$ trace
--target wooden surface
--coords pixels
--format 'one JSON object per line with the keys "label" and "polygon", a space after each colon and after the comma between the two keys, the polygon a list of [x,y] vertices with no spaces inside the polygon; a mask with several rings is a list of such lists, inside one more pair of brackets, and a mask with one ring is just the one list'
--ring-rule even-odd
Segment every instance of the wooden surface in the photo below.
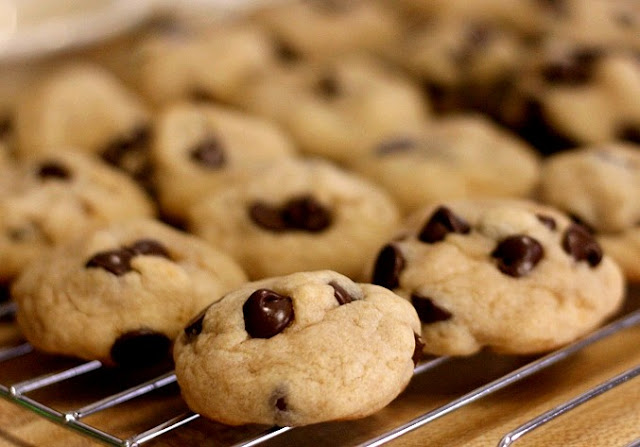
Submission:
{"label": "wooden surface", "polygon": [[[640,328],[631,328],[595,344],[543,372],[441,418],[389,444],[403,447],[416,446],[496,446],[503,435],[535,416],[640,363]],[[330,423],[296,429],[266,444],[273,447],[299,445],[332,446],[355,445],[451,400],[533,359],[484,354],[472,358],[454,360],[414,378],[408,389],[386,409],[366,419],[344,423]],[[623,446],[640,436],[640,378],[628,382],[526,436],[514,444],[518,446]],[[86,422],[121,438],[146,430],[186,409],[175,386],[88,418]],[[100,445],[9,402],[0,400],[0,446],[24,447],[31,446],[66,447]],[[68,411],[152,377],[159,371],[146,371],[137,375],[115,370],[101,371],[28,395],[60,410]],[[158,446],[221,446],[230,445],[260,431],[262,427],[229,428],[207,421],[199,420],[145,445]],[[0,382],[5,385],[76,364],[71,361],[34,353],[19,359],[0,364]],[[5,344],[17,341],[19,336],[12,323],[0,323],[0,338]],[[630,292],[628,311],[640,307],[640,287]]]}

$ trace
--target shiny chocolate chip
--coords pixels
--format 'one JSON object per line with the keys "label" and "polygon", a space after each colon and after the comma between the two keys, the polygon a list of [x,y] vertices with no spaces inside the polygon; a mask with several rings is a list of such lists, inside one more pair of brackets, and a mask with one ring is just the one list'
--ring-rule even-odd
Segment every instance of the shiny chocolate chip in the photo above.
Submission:
{"label": "shiny chocolate chip", "polygon": [[411,151],[415,149],[418,143],[413,139],[409,137],[402,137],[384,141],[378,145],[375,149],[375,155],[383,156],[398,153],[403,153]]}
{"label": "shiny chocolate chip", "polygon": [[423,349],[425,345],[425,344],[422,339],[421,336],[414,332],[414,336],[415,344],[414,351],[412,357],[412,361],[413,359],[414,366],[417,366],[423,355]]}
{"label": "shiny chocolate chip", "polygon": [[114,275],[119,276],[123,275],[131,270],[131,260],[134,255],[130,250],[123,248],[111,250],[97,253],[86,262],[85,267],[88,268],[100,268],[114,274]]}
{"label": "shiny chocolate chip", "polygon": [[250,336],[254,338],[270,338],[282,332],[290,323],[294,318],[294,313],[292,301],[290,297],[281,295],[269,289],[260,289],[251,294],[243,306],[243,312],[245,324],[245,329]]}
{"label": "shiny chocolate chip", "polygon": [[441,321],[446,321],[452,318],[452,314],[448,311],[436,305],[430,298],[417,294],[411,294],[411,302],[423,324],[429,324]]}
{"label": "shiny chocolate chip", "polygon": [[333,287],[334,291],[334,296],[339,304],[340,305],[348,304],[355,299],[342,287],[337,283],[338,282],[333,281],[328,284]]}
{"label": "shiny chocolate chip", "polygon": [[490,255],[497,260],[498,269],[503,273],[513,277],[523,277],[530,273],[544,256],[544,250],[541,244],[534,238],[524,235],[513,235],[501,241]]}
{"label": "shiny chocolate chip", "polygon": [[555,219],[549,216],[541,214],[536,214],[537,219],[545,226],[549,229],[553,231],[557,228],[557,225]]}
{"label": "shiny chocolate chip", "polygon": [[68,169],[64,166],[54,161],[50,161],[42,163],[38,168],[37,176],[42,179],[54,178],[64,180],[70,179],[71,175]]}
{"label": "shiny chocolate chip", "polygon": [[339,82],[335,76],[325,75],[317,80],[315,87],[316,92],[322,97],[326,99],[334,99],[338,97],[341,93],[341,88]]}
{"label": "shiny chocolate chip", "polygon": [[213,136],[208,136],[189,151],[191,159],[201,166],[211,169],[218,169],[225,165],[226,161],[226,158],[223,146],[219,139]]}
{"label": "shiny chocolate chip", "polygon": [[258,226],[271,231],[280,232],[287,230],[288,227],[279,209],[263,202],[255,202],[249,206],[248,212],[250,219]]}
{"label": "shiny chocolate chip", "polygon": [[545,81],[552,84],[577,85],[583,85],[592,80],[595,69],[595,65],[602,55],[601,51],[591,48],[585,48],[576,51],[561,60],[550,63],[543,68],[542,75]]}
{"label": "shiny chocolate chip", "polygon": [[187,342],[190,343],[202,332],[204,319],[207,311],[210,307],[206,307],[194,317],[192,319],[187,325],[184,330]]}
{"label": "shiny chocolate chip", "polygon": [[569,226],[565,232],[562,241],[562,246],[565,252],[571,256],[577,261],[586,261],[591,267],[595,267],[601,262],[603,254],[602,249],[592,234],[581,225],[573,223]]}
{"label": "shiny chocolate chip", "polygon": [[168,250],[159,242],[155,240],[151,239],[141,239],[134,242],[134,243],[127,247],[130,250],[134,256],[139,255],[157,256],[166,258],[170,260],[170,256]]}
{"label": "shiny chocolate chip", "polygon": [[331,214],[325,207],[312,196],[303,196],[289,200],[284,206],[282,212],[282,216],[288,227],[294,229],[302,230],[310,232],[319,232],[330,226],[331,222]]}
{"label": "shiny chocolate chip", "polygon": [[393,244],[386,244],[379,253],[375,263],[372,280],[373,284],[379,285],[389,289],[393,289],[399,287],[399,277],[406,264],[405,259],[397,246]]}
{"label": "shiny chocolate chip", "polygon": [[439,206],[435,211],[419,233],[418,238],[420,241],[428,243],[435,243],[443,240],[448,233],[453,233],[466,234],[470,232],[470,227],[466,221],[460,217],[456,215],[449,209],[443,206]]}
{"label": "shiny chocolate chip", "polygon": [[152,365],[166,359],[170,353],[171,339],[165,335],[151,329],[143,328],[138,330],[126,332],[116,339],[111,349],[110,355],[114,362],[121,366],[141,366]]}

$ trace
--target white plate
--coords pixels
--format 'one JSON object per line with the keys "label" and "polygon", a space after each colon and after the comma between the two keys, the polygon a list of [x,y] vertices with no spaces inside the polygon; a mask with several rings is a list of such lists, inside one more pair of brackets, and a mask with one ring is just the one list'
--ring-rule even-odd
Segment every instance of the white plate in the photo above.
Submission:
{"label": "white plate", "polygon": [[0,0],[0,63],[35,57],[54,52],[78,47],[114,36],[130,29],[150,16],[154,11],[154,0]]}

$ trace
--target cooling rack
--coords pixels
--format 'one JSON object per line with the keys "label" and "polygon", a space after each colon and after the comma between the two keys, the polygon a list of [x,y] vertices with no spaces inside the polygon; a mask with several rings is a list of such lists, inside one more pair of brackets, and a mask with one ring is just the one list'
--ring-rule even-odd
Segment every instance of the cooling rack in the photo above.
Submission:
{"label": "cooling rack", "polygon": [[[89,361],[0,385],[1,397],[61,426],[106,445],[128,447],[136,447],[149,444],[181,429],[199,419],[199,415],[187,410],[182,411],[131,435],[123,436],[85,421],[91,416],[120,407],[128,402],[147,396],[157,391],[172,388],[166,394],[179,395],[173,371],[168,370],[133,385],[76,408],[64,409],[55,408],[39,395],[42,390],[57,386],[99,371],[111,375],[110,370],[97,361]],[[366,439],[353,438],[349,444],[361,447],[372,447],[386,444],[488,397],[517,383],[522,383],[534,376],[559,365],[588,348],[640,325],[640,309],[635,309],[627,312],[612,322],[570,345],[541,357],[520,359],[508,363],[508,369],[500,368],[498,376],[484,382],[485,376],[477,378],[481,383],[460,395],[393,426],[383,428],[382,433],[367,433]],[[635,365],[594,385],[534,417],[495,440],[497,447],[508,447],[557,418],[561,418],[584,404],[640,375],[640,365]],[[270,427],[254,427],[249,434],[237,433],[219,444],[212,444],[211,439],[204,437],[203,445],[230,445],[234,447],[250,447],[269,443],[294,432],[314,428]],[[456,362],[458,366],[453,370],[467,369],[477,371],[480,365],[487,365],[487,359],[482,359],[471,365],[465,365],[470,360],[435,357],[423,361],[416,367],[412,384],[427,375]],[[9,363],[19,361],[26,356],[36,354],[28,343],[23,342],[0,348],[0,370]],[[6,303],[0,306],[0,318],[5,318],[15,311],[13,303]],[[625,447],[640,447],[640,438],[627,443]],[[75,389],[72,384],[63,393],[73,393]],[[635,435],[640,436],[640,426]]]}

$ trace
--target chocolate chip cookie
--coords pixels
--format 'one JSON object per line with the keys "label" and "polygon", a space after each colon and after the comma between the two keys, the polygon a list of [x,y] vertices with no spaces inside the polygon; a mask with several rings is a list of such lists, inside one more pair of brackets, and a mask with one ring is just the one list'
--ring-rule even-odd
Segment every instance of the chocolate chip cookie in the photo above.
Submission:
{"label": "chocolate chip cookie", "polygon": [[41,351],[89,359],[96,359],[110,365],[142,366],[164,359],[169,354],[173,338],[198,311],[245,281],[245,274],[229,257],[196,238],[152,220],[142,219],[113,224],[94,231],[59,246],[35,259],[14,283],[12,294],[18,305],[17,321],[26,339]]}
{"label": "chocolate chip cookie", "polygon": [[525,201],[488,199],[446,202],[428,207],[414,215],[397,238],[383,247],[373,265],[371,281],[391,289],[413,303],[422,322],[422,334],[426,352],[444,355],[470,355],[486,346],[500,353],[529,354],[552,350],[590,331],[618,309],[624,297],[624,278],[619,268],[602,250],[595,238],[584,228],[553,208]]}
{"label": "chocolate chip cookie", "polygon": [[0,281],[12,279],[25,266],[39,257],[42,252],[56,244],[69,240],[86,229],[131,218],[152,216],[155,212],[154,206],[139,186],[123,173],[83,153],[59,152],[54,154],[23,162],[13,168],[12,184],[0,194]]}
{"label": "chocolate chip cookie", "polygon": [[296,426],[328,421],[360,418],[376,412],[395,398],[409,382],[422,347],[418,334],[420,324],[414,309],[404,300],[384,288],[368,284],[358,284],[335,272],[318,271],[293,274],[249,283],[231,292],[205,310],[187,326],[177,340],[174,351],[177,378],[184,398],[191,409],[210,419],[233,425],[255,423],[284,426]]}
{"label": "chocolate chip cookie", "polygon": [[156,137],[152,146],[151,156],[155,167],[155,181],[158,198],[164,213],[175,218],[185,218],[187,210],[193,203],[210,194],[236,177],[243,175],[247,167],[255,163],[291,156],[295,149],[288,136],[273,124],[265,120],[227,108],[212,105],[183,103],[168,108],[162,111],[157,119]]}
{"label": "chocolate chip cookie", "polygon": [[419,134],[399,135],[382,140],[372,147],[369,154],[353,162],[353,168],[389,191],[405,213],[409,213],[430,202],[455,198],[490,196],[503,197],[528,196],[537,184],[539,176],[539,160],[533,148],[519,138],[480,115],[453,115],[434,120]]}
{"label": "chocolate chip cookie", "polygon": [[391,235],[399,221],[397,208],[385,192],[361,178],[322,160],[285,159],[250,171],[247,179],[220,189],[194,205],[190,212],[189,227],[193,232],[232,255],[243,267],[252,279],[256,279],[307,270],[330,269],[354,278],[362,274],[363,268],[381,243]]}

